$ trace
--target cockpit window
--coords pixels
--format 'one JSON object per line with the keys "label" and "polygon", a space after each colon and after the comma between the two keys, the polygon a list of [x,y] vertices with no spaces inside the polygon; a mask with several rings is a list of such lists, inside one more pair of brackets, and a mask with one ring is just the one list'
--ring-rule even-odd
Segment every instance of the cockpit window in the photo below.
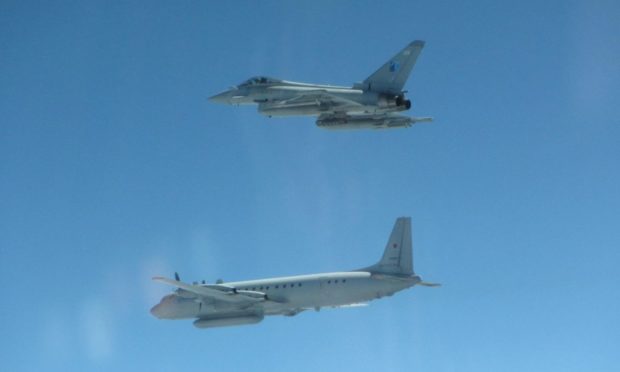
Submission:
{"label": "cockpit window", "polygon": [[266,84],[277,82],[276,80],[271,78],[265,77],[254,77],[240,84],[240,86],[248,86]]}

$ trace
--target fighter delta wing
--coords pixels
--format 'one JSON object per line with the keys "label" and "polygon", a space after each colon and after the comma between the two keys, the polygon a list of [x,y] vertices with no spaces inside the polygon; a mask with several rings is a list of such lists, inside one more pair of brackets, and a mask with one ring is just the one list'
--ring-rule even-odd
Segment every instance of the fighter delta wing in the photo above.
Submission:
{"label": "fighter delta wing", "polygon": [[418,122],[431,121],[431,118],[412,118],[396,115],[396,113],[411,109],[411,101],[405,98],[404,86],[425,43],[417,39],[408,45],[361,83],[357,83],[350,87],[302,83],[265,77],[255,77],[210,98],[214,102],[238,105],[245,104],[258,104],[258,112],[269,117],[278,116],[318,116],[317,126],[328,129],[377,129],[403,127],[408,127]]}
{"label": "fighter delta wing", "polygon": [[282,116],[286,112],[290,112],[302,116],[307,108],[312,115],[315,115],[318,106],[319,111],[322,107],[326,111],[332,112],[335,111],[342,112],[362,106],[360,103],[353,100],[330,93],[324,90],[316,90],[300,92],[296,92],[296,95],[284,100],[260,102],[258,109],[260,113],[267,115],[273,114]]}

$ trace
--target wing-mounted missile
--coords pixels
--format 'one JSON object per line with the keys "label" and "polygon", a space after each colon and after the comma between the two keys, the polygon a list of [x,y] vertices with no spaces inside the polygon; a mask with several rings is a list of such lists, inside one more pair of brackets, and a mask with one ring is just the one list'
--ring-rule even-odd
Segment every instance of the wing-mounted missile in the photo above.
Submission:
{"label": "wing-mounted missile", "polygon": [[432,118],[418,118],[387,114],[385,115],[321,115],[316,122],[316,125],[322,128],[337,130],[364,129],[386,129],[404,127],[402,128],[409,127],[418,122],[432,121]]}

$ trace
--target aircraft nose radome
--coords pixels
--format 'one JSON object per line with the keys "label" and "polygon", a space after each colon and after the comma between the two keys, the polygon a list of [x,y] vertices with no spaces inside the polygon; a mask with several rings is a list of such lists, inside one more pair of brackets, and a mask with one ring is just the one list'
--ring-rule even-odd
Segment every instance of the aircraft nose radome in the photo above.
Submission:
{"label": "aircraft nose radome", "polygon": [[152,307],[150,311],[152,315],[160,319],[161,319],[164,317],[164,313],[163,308],[161,303]]}
{"label": "aircraft nose radome", "polygon": [[210,97],[209,98],[210,101],[218,103],[229,103],[230,99],[230,91],[226,91],[221,93],[220,93]]}

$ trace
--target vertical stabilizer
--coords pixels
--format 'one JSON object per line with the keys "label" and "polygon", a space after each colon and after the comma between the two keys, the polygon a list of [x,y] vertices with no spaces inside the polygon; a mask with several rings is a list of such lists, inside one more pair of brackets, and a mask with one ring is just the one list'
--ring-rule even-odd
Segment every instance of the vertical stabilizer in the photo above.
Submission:
{"label": "vertical stabilizer", "polygon": [[393,229],[384,251],[382,258],[378,263],[361,270],[379,273],[402,275],[413,275],[412,245],[411,224],[411,217],[399,217],[396,221]]}
{"label": "vertical stabilizer", "polygon": [[401,94],[404,86],[421,51],[426,42],[419,40],[415,40],[388,61],[375,72],[366,79],[363,83],[367,90],[383,93],[396,95]]}

